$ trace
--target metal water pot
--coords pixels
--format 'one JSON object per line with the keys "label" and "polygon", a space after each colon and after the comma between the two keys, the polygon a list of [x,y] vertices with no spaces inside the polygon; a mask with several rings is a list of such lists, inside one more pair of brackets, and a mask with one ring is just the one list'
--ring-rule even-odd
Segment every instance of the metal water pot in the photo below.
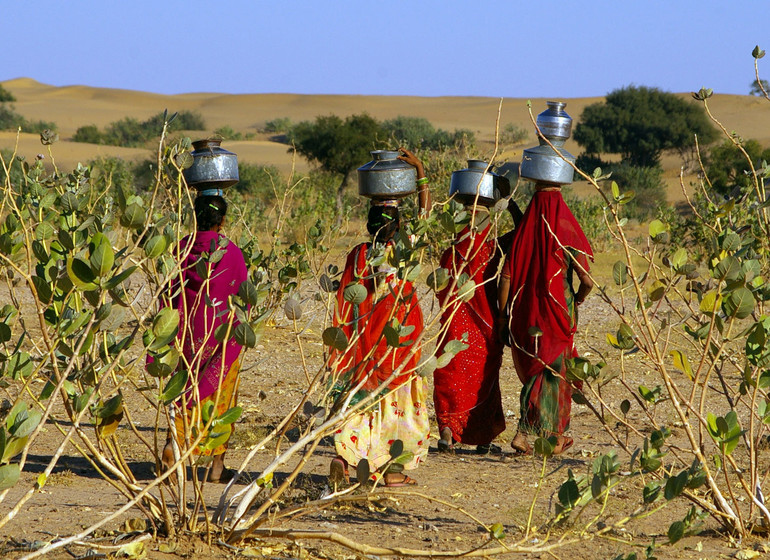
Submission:
{"label": "metal water pot", "polygon": [[[563,110],[567,103],[561,102],[547,101],[548,109],[537,116],[537,124],[540,130],[539,141],[539,146],[524,150],[522,162],[520,168],[520,176],[531,180],[559,184],[570,184],[573,180],[574,170],[569,161],[574,163],[575,157],[561,147],[571,134],[572,118]],[[547,138],[554,147],[549,146],[543,137]]]}
{"label": "metal water pot", "polygon": [[472,204],[476,201],[478,205],[492,206],[497,200],[510,194],[510,184],[507,178],[498,175],[487,170],[488,165],[486,161],[470,159],[468,163],[468,168],[453,172],[450,183],[449,194],[459,201],[465,204]]}
{"label": "metal water pot", "polygon": [[373,159],[358,169],[359,194],[365,197],[375,199],[398,199],[416,193],[417,170],[410,165],[398,159],[398,151],[378,150],[371,152]]}
{"label": "metal water pot", "polygon": [[223,189],[238,183],[239,177],[237,155],[220,147],[221,140],[215,139],[205,139],[193,142],[193,162],[191,166],[183,170],[183,174],[188,185],[198,190],[217,188]]}

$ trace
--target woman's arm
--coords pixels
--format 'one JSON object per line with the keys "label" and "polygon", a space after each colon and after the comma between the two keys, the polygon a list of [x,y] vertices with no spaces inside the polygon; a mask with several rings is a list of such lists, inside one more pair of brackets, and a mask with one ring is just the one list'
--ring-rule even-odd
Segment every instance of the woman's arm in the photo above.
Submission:
{"label": "woman's arm", "polygon": [[580,284],[575,296],[575,304],[581,305],[593,288],[594,284],[588,272],[588,262],[584,255],[580,254],[576,259],[577,263],[574,267],[576,273]]}
{"label": "woman's arm", "polygon": [[418,199],[420,210],[420,216],[423,217],[429,214],[431,207],[431,198],[427,180],[422,162],[411,152],[405,148],[401,147],[398,150],[404,154],[397,157],[398,159],[416,168],[417,174]]}

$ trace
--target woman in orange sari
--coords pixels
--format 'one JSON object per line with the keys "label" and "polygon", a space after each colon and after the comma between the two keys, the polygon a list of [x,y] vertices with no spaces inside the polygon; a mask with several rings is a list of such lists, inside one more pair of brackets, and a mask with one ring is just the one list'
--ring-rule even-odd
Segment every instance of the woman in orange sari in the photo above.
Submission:
{"label": "woman in orange sari", "polygon": [[[397,440],[402,441],[404,451],[413,455],[403,466],[404,470],[415,469],[427,454],[430,422],[426,406],[426,393],[422,379],[414,373],[420,358],[420,349],[416,347],[423,331],[423,318],[414,285],[398,275],[399,271],[388,264],[388,253],[393,250],[393,239],[400,227],[400,217],[396,201],[372,201],[367,220],[367,229],[373,237],[372,242],[359,244],[348,255],[338,291],[334,325],[342,329],[348,340],[347,349],[332,352],[329,361],[333,370],[338,400],[359,386],[351,401],[352,406],[375,391],[381,395],[374,404],[354,415],[334,435],[337,456],[330,465],[330,478],[334,483],[349,479],[348,468],[366,458],[372,471],[379,469],[389,461],[391,445]],[[429,193],[422,165],[414,155],[402,149],[405,154],[399,158],[417,167],[420,207],[424,213],[430,205]],[[385,486],[402,486],[416,484],[415,479],[390,467],[382,476]],[[399,329],[397,348],[386,337],[386,329]],[[358,295],[353,297],[353,290],[358,290]]]}
{"label": "woman in orange sari", "polygon": [[[514,365],[523,386],[520,399],[521,411],[518,431],[511,446],[520,453],[531,453],[527,434],[545,437],[556,436],[555,454],[564,453],[574,441],[565,434],[570,422],[572,385],[566,378],[567,360],[577,356],[573,339],[577,326],[577,308],[591,291],[593,284],[588,272],[593,255],[590,245],[580,226],[563,199],[559,186],[539,182],[533,197],[514,235],[512,246],[502,272],[498,296],[500,309],[506,310],[500,319],[502,330],[509,329]],[[573,286],[573,276],[577,276],[579,286],[576,291]]]}

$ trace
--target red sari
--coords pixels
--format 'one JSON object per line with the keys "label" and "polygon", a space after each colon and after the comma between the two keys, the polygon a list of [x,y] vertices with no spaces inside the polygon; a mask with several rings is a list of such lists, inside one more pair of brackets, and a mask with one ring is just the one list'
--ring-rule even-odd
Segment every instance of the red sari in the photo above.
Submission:
{"label": "red sari", "polygon": [[540,435],[562,434],[569,427],[572,389],[565,376],[567,359],[577,356],[573,341],[577,325],[577,309],[574,303],[574,292],[571,282],[575,261],[588,271],[588,260],[593,258],[591,247],[579,224],[567,206],[559,190],[536,191],[515,233],[512,245],[503,273],[510,277],[510,293],[509,297],[511,342],[514,364],[522,384],[520,429],[525,432]]}
{"label": "red sari", "polygon": [[484,229],[473,234],[468,226],[461,232],[454,246],[446,250],[442,256],[440,266],[448,271],[452,279],[465,272],[478,286],[468,302],[455,300],[457,289],[450,290],[451,284],[437,295],[442,308],[441,325],[445,331],[436,353],[439,357],[448,341],[465,339],[468,348],[457,354],[447,366],[434,371],[434,402],[439,430],[450,428],[454,439],[464,444],[486,445],[506,429],[501,400],[499,374],[504,346],[495,332],[497,313],[495,276],[501,254],[496,239],[490,237],[491,226],[487,225]]}
{"label": "red sari", "polygon": [[[368,262],[371,244],[365,243],[357,246],[349,253],[338,291],[334,325],[342,329],[348,339],[348,347],[343,351],[332,350],[329,363],[334,373],[334,393],[344,392],[364,381],[362,388],[351,401],[354,405],[372,391],[387,387],[383,397],[373,406],[353,416],[334,435],[336,453],[354,466],[362,459],[367,459],[372,469],[378,469],[390,459],[389,448],[395,440],[402,440],[405,450],[413,453],[413,458],[404,465],[405,469],[415,469],[425,458],[428,451],[430,420],[427,412],[424,385],[421,377],[414,374],[420,359],[420,350],[412,351],[423,330],[423,315],[412,283],[396,278],[396,271],[385,266],[373,272]],[[345,290],[351,283],[360,283],[366,290],[366,297],[358,304],[345,301]],[[396,323],[404,327],[397,349],[390,346],[384,335],[385,328]],[[384,385],[396,370],[400,374]]]}

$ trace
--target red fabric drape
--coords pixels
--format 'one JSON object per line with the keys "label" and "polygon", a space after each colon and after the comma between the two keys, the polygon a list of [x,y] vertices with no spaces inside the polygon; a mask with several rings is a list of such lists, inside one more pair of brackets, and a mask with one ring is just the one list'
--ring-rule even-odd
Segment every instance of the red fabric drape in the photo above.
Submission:
{"label": "red fabric drape", "polygon": [[[415,370],[420,358],[419,349],[409,358],[413,345],[391,348],[383,336],[383,329],[397,319],[401,325],[414,327],[411,332],[400,339],[402,343],[409,341],[415,342],[423,331],[423,317],[412,282],[391,279],[390,288],[378,297],[374,277],[367,262],[368,242],[354,248],[348,255],[336,297],[337,307],[334,324],[342,329],[351,343],[344,352],[332,351],[330,355],[330,364],[336,363],[336,371],[343,372],[352,369],[351,382],[356,385],[361,379],[366,379],[363,389],[370,390],[377,388],[402,364],[401,374],[387,385],[392,388],[401,385]],[[351,282],[358,282],[368,290],[365,300],[357,305],[344,300],[344,290]],[[377,278],[378,283],[387,282],[388,278]]]}
{"label": "red fabric drape", "polygon": [[506,428],[499,384],[499,374],[504,346],[494,330],[497,315],[496,282],[497,267],[502,254],[498,248],[496,239],[490,237],[490,225],[472,235],[469,227],[459,234],[459,241],[443,253],[440,263],[441,267],[447,269],[451,278],[455,279],[462,273],[466,273],[478,286],[469,302],[452,303],[458,291],[448,286],[438,294],[442,309],[442,326],[446,326],[446,333],[437,350],[437,355],[441,355],[447,342],[466,338],[468,348],[457,354],[447,366],[434,371],[434,400],[439,429],[449,427],[455,439],[465,444],[482,445],[489,443]]}
{"label": "red fabric drape", "polygon": [[[590,244],[577,221],[565,203],[560,191],[536,191],[515,233],[504,271],[510,278],[510,301],[511,331],[514,361],[520,380],[524,383],[542,371],[544,364],[551,364],[561,355],[572,347],[576,326],[572,320],[565,300],[565,278],[568,262],[563,248],[572,248],[587,258],[581,259],[585,266],[593,256]],[[539,337],[532,336],[528,330],[536,325],[542,333]]]}

